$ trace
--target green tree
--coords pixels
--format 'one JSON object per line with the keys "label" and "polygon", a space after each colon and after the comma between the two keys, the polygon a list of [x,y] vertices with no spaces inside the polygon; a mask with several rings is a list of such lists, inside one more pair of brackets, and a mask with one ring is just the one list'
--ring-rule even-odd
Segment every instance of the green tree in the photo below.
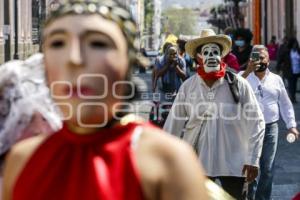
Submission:
{"label": "green tree", "polygon": [[154,12],[154,7],[153,0],[145,0],[144,2],[144,6],[145,12],[144,10],[145,15],[144,26],[146,29],[146,30],[150,31],[151,27],[152,27]]}
{"label": "green tree", "polygon": [[188,35],[194,35],[196,30],[197,22],[197,16],[193,10],[188,8],[179,9],[173,8],[171,8],[166,10],[162,13],[164,20],[163,27],[163,31],[166,32],[170,32],[178,36],[181,34]]}

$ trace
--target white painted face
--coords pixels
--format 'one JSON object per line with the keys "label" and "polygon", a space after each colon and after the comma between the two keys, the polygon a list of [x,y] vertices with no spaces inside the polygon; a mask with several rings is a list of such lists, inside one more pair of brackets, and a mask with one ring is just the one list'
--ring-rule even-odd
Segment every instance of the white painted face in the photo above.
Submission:
{"label": "white painted face", "polygon": [[219,71],[220,70],[221,56],[221,52],[220,48],[217,44],[213,43],[210,43],[203,46],[201,52],[201,57],[203,60],[204,67],[204,71],[207,73]]}

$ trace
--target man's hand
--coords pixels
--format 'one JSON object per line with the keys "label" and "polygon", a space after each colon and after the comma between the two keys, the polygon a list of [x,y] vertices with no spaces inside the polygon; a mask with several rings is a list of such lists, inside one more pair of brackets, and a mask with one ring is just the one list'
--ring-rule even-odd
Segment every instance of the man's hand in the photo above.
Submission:
{"label": "man's hand", "polygon": [[177,58],[172,62],[176,65],[179,65],[179,58]]}
{"label": "man's hand", "polygon": [[173,62],[173,60],[168,59],[165,64],[166,65],[169,67]]}
{"label": "man's hand", "polygon": [[170,63],[170,68],[176,68],[174,67],[178,66],[178,61],[179,60],[175,59],[171,61],[173,62]]}
{"label": "man's hand", "polygon": [[248,63],[246,71],[250,72],[249,73],[253,72],[259,68],[260,66],[260,60],[254,60],[251,58],[250,58]]}
{"label": "man's hand", "polygon": [[290,133],[294,134],[297,140],[300,138],[300,134],[296,128],[290,128],[288,131],[288,135]]}
{"label": "man's hand", "polygon": [[244,165],[242,172],[243,176],[245,173],[246,177],[246,181],[251,183],[252,182],[253,182],[258,175],[258,167],[254,166],[246,165]]}
{"label": "man's hand", "polygon": [[246,78],[248,77],[250,73],[254,72],[255,70],[259,68],[260,64],[260,61],[258,60],[256,61],[251,58],[250,57],[248,64],[247,63],[247,67],[246,69],[242,75],[242,77]]}

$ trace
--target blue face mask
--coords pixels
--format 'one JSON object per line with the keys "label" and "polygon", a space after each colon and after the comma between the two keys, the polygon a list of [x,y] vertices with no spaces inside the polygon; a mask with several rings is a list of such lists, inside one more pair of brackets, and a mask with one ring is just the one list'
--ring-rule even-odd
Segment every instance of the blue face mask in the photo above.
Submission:
{"label": "blue face mask", "polygon": [[241,47],[245,46],[245,41],[243,40],[236,40],[235,43],[236,46]]}

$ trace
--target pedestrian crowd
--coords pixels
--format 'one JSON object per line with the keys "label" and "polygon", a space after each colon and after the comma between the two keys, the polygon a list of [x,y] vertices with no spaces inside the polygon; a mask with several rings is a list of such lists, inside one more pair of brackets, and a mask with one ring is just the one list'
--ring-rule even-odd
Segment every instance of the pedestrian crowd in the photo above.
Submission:
{"label": "pedestrian crowd", "polygon": [[[210,29],[203,30],[198,38],[186,41],[185,50],[178,45],[178,57],[182,59],[182,51],[194,61],[193,67],[196,72],[196,76],[186,71],[186,79],[181,79],[180,86],[167,117],[162,116],[162,125],[163,129],[189,143],[195,150],[204,168],[206,176],[213,181],[218,179],[224,189],[236,199],[262,200],[271,198],[275,159],[277,150],[279,132],[278,127],[278,122],[281,116],[286,125],[288,135],[299,138],[294,110],[292,103],[296,103],[297,80],[300,68],[299,45],[296,38],[284,39],[281,45],[277,44],[276,37],[272,36],[270,43],[266,45],[252,45],[252,39],[253,35],[249,29],[239,28],[235,30],[229,27],[224,30],[224,35],[217,35]],[[161,75],[156,73],[157,67],[153,71],[156,82]],[[249,104],[252,109],[248,114]],[[180,38],[178,43],[183,43]]]}

